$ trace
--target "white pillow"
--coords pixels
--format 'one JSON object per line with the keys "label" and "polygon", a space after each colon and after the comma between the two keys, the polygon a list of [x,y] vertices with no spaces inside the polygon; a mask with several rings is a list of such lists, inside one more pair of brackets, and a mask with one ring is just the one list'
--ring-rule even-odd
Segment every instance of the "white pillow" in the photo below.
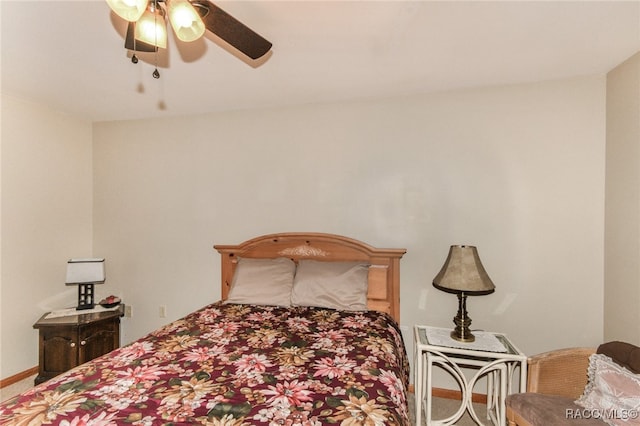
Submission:
{"label": "white pillow", "polygon": [[234,274],[226,303],[284,306],[290,306],[290,299],[296,265],[291,259],[286,258],[264,259],[239,258]]}
{"label": "white pillow", "polygon": [[326,262],[311,260],[300,260],[296,271],[290,303],[294,306],[313,306],[344,310],[355,311],[367,309],[368,274],[368,264],[361,262]]}
{"label": "white pillow", "polygon": [[589,381],[582,396],[574,402],[588,410],[592,416],[597,416],[610,426],[639,425],[640,421],[637,417],[640,412],[640,376],[615,363],[611,358],[603,354],[593,354],[590,358],[588,373]]}

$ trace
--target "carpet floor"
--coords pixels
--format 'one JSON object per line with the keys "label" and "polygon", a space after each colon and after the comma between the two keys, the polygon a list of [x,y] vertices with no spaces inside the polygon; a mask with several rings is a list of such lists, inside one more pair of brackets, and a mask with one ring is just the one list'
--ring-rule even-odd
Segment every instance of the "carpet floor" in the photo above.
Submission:
{"label": "carpet floor", "polygon": [[[441,420],[450,417],[457,411],[460,406],[461,401],[457,400],[434,397],[432,405],[432,420]],[[487,410],[485,404],[475,403],[473,405],[477,416],[483,424],[491,424],[491,422],[486,419]],[[476,426],[477,424],[472,418],[466,410],[463,415],[455,424],[459,426]],[[416,424],[415,419],[415,403],[414,394],[410,394],[408,399],[412,425]],[[421,425],[417,425],[415,426],[422,426],[426,425],[423,412]]]}

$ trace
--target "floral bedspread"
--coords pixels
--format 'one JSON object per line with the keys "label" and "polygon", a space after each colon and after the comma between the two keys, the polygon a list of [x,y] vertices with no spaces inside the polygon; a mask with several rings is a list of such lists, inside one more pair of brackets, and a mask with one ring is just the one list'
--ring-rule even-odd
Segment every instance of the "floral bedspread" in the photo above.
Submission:
{"label": "floral bedspread", "polygon": [[306,307],[285,308],[214,303],[156,331],[141,339],[78,367],[0,405],[0,423],[20,425],[156,425],[167,424],[242,425],[409,425],[406,395],[409,367],[401,335],[394,321],[387,315],[375,312],[348,312]]}

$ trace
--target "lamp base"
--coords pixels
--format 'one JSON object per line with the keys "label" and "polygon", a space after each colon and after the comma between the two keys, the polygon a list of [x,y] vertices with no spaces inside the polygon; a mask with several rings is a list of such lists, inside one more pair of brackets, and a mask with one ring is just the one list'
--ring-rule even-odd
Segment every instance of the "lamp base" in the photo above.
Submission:
{"label": "lamp base", "polygon": [[95,307],[94,296],[94,283],[83,283],[78,285],[78,305],[75,310],[81,310],[92,309]]}
{"label": "lamp base", "polygon": [[458,341],[466,343],[470,343],[475,341],[475,337],[468,329],[465,334],[465,332],[463,329],[461,333],[458,333],[458,329],[454,330],[450,333],[450,337],[455,340]]}
{"label": "lamp base", "polygon": [[467,295],[463,292],[457,294],[459,303],[458,311],[456,316],[453,320],[456,326],[450,335],[452,339],[466,343],[470,343],[475,341],[475,336],[471,332],[469,328],[471,323],[471,320],[467,314],[466,305],[466,299]]}

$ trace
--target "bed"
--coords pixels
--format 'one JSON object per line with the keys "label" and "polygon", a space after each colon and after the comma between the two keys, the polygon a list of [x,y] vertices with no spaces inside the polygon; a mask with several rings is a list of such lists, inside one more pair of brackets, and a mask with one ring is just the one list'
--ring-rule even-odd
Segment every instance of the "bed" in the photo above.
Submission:
{"label": "bed", "polygon": [[0,423],[23,425],[55,424],[66,425],[121,425],[192,424],[215,425],[409,425],[407,398],[409,366],[399,327],[399,265],[405,249],[378,249],[356,240],[337,235],[317,233],[286,233],[261,236],[237,245],[215,245],[221,256],[221,300],[200,309],[108,354],[77,367],[1,404]]}

